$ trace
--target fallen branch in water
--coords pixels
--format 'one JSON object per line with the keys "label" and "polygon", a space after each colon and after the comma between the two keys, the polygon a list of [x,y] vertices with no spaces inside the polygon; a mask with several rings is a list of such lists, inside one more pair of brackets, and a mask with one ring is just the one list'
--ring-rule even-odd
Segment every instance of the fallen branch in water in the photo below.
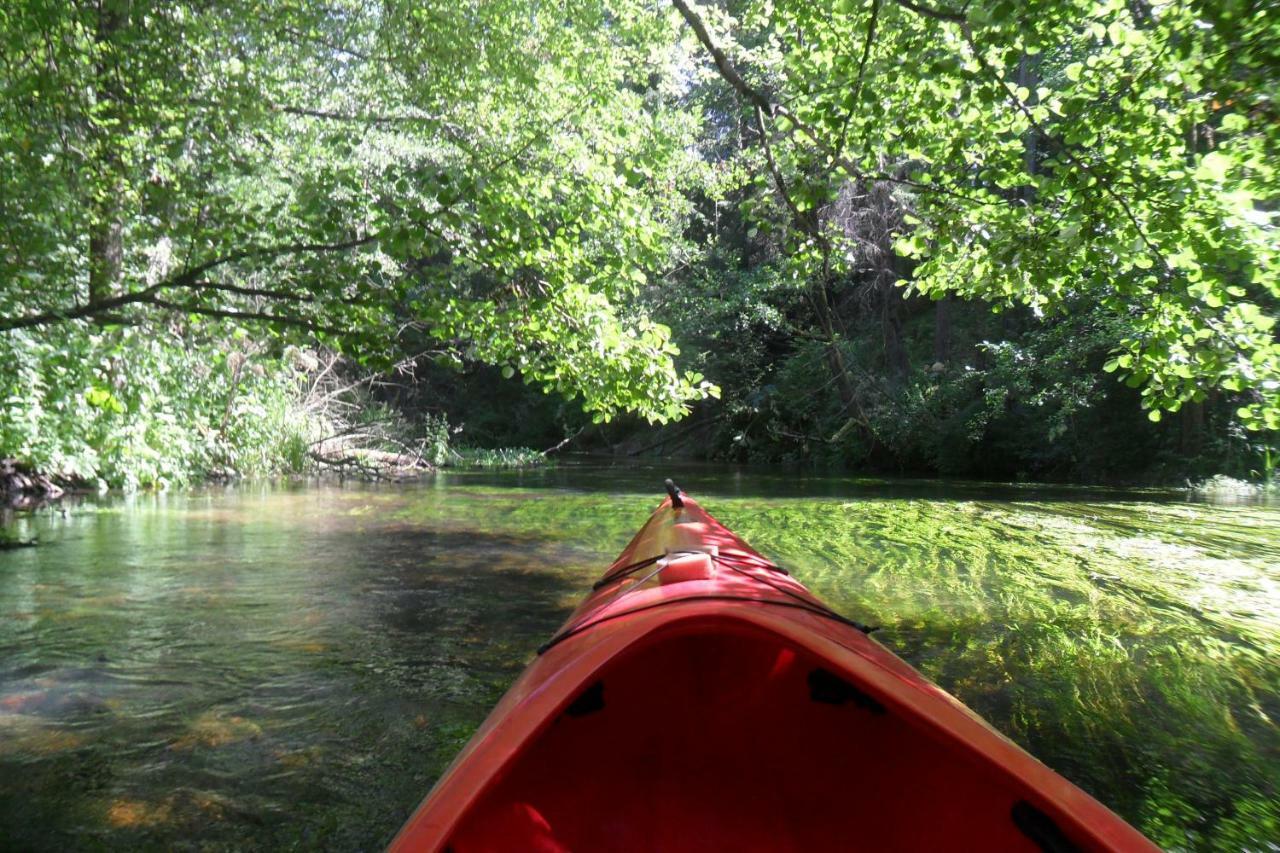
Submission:
{"label": "fallen branch in water", "polygon": [[379,481],[397,481],[414,478],[435,470],[418,452],[399,453],[374,449],[337,446],[327,447],[322,446],[308,454],[313,461],[342,475],[349,475]]}
{"label": "fallen branch in water", "polygon": [[559,451],[581,435],[585,428],[580,428],[570,435],[569,435],[553,446],[542,451],[542,456],[548,456]]}

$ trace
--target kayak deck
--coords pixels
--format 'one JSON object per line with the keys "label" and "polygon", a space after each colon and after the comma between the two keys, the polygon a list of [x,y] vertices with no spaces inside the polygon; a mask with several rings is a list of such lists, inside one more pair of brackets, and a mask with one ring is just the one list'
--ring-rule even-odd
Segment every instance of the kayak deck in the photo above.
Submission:
{"label": "kayak deck", "polygon": [[604,670],[517,760],[504,779],[469,812],[450,845],[456,852],[509,849],[513,839],[528,850],[812,850],[833,849],[910,850],[967,847],[1008,850],[1039,849],[1015,824],[1012,809],[1022,798],[1015,786],[942,741],[928,736],[864,691],[831,671],[823,660],[753,626],[725,619],[704,619],[663,630]]}

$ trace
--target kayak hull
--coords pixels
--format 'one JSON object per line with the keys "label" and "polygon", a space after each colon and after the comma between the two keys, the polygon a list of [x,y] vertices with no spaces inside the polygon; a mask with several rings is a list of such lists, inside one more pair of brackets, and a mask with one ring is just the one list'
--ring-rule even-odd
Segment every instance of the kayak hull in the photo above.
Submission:
{"label": "kayak hull", "polygon": [[973,848],[1011,850],[1155,850],[1141,835],[1087,794],[1030,756],[847,620],[841,618],[686,497],[678,508],[665,501],[575,613],[512,687],[391,844],[392,850],[761,850]]}

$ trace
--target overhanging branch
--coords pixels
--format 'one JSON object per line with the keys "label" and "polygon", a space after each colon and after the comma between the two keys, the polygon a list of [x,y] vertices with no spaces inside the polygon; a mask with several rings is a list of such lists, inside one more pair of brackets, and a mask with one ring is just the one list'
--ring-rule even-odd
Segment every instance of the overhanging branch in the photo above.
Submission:
{"label": "overhanging branch", "polygon": [[775,107],[768,98],[748,84],[737,71],[725,53],[716,46],[699,15],[692,10],[684,0],[672,0],[673,4],[694,31],[698,39],[711,56],[721,76],[746,99],[767,115],[773,116]]}
{"label": "overhanging branch", "polygon": [[864,86],[865,72],[875,38],[880,8],[880,0],[871,0],[871,5],[864,45],[859,64],[852,103],[846,114],[841,126],[839,150],[844,151],[849,124],[859,104]]}
{"label": "overhanging branch", "polygon": [[911,0],[894,0],[899,5],[916,13],[935,20],[954,23],[966,23],[966,16],[961,12],[931,7]]}
{"label": "overhanging branch", "polygon": [[982,68],[997,84],[1006,98],[1026,119],[1029,125],[1065,156],[1072,165],[1095,179],[1102,192],[1113,200],[1133,227],[1141,241],[1148,251],[1166,270],[1170,268],[1162,253],[1149,236],[1145,228],[1125,198],[1102,176],[1088,163],[1076,155],[1069,146],[1048,131],[1010,85],[991,66],[976,42],[971,27],[961,19],[960,29],[976,60]]}
{"label": "overhanging branch", "polygon": [[785,204],[797,228],[820,241],[826,249],[827,242],[813,220],[802,213],[791,197],[784,177],[774,157],[763,117],[763,111],[757,107],[753,113],[768,167],[778,193]]}
{"label": "overhanging branch", "polygon": [[462,135],[464,130],[460,127],[439,116],[429,115],[393,114],[341,112],[285,105],[276,105],[272,109],[277,112],[300,117],[311,118],[337,122],[367,125],[427,125],[440,127],[455,135]]}
{"label": "overhanging branch", "polygon": [[723,51],[715,43],[700,16],[683,0],[672,0],[673,4],[694,31],[699,41],[710,55],[720,75],[745,99],[767,117],[786,120],[790,126],[790,132],[800,132],[833,163],[856,179],[866,181],[883,181],[911,187],[919,192],[942,195],[962,200],[970,204],[987,205],[994,202],[932,184],[924,184],[883,172],[868,173],[840,150],[827,143],[819,132],[784,106],[771,100],[763,93],[746,82]]}
{"label": "overhanging branch", "polygon": [[[267,260],[294,255],[349,251],[376,242],[379,238],[378,233],[336,243],[296,243],[248,249],[218,257],[186,269],[163,281],[145,288],[88,303],[21,316],[0,318],[0,332],[45,326],[64,321],[89,318],[106,314],[128,305],[145,304],[169,307],[158,295],[167,290],[182,289],[197,291],[201,289],[216,289],[279,300],[308,301],[303,295],[286,292],[219,284],[206,281],[204,277],[207,273],[226,265],[247,260]],[[257,317],[290,326],[285,320],[274,315]],[[199,309],[179,306],[200,313],[211,313],[211,309]]]}
{"label": "overhanging branch", "polygon": [[263,311],[250,311],[219,308],[194,304],[185,304],[153,297],[143,301],[158,308],[222,319],[232,319],[266,323],[295,328],[332,335],[336,337],[345,337],[352,334],[351,328],[336,327],[299,317],[294,317]]}

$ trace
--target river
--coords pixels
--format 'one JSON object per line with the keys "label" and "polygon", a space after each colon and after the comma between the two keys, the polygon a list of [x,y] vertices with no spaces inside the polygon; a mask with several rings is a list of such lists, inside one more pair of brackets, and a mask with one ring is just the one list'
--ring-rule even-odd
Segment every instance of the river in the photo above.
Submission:
{"label": "river", "polygon": [[1102,800],[1167,849],[1277,850],[1280,827],[1280,505],[1196,502],[1179,493],[868,479],[714,467],[579,463],[532,472],[446,473],[418,485],[252,484],[171,494],[110,497],[18,519],[11,534],[40,537],[40,546],[0,552],[0,848],[375,849],[384,845],[528,661],[657,504],[664,476],[673,476],[710,511],[848,616],[882,627],[875,636],[1041,759]]}

